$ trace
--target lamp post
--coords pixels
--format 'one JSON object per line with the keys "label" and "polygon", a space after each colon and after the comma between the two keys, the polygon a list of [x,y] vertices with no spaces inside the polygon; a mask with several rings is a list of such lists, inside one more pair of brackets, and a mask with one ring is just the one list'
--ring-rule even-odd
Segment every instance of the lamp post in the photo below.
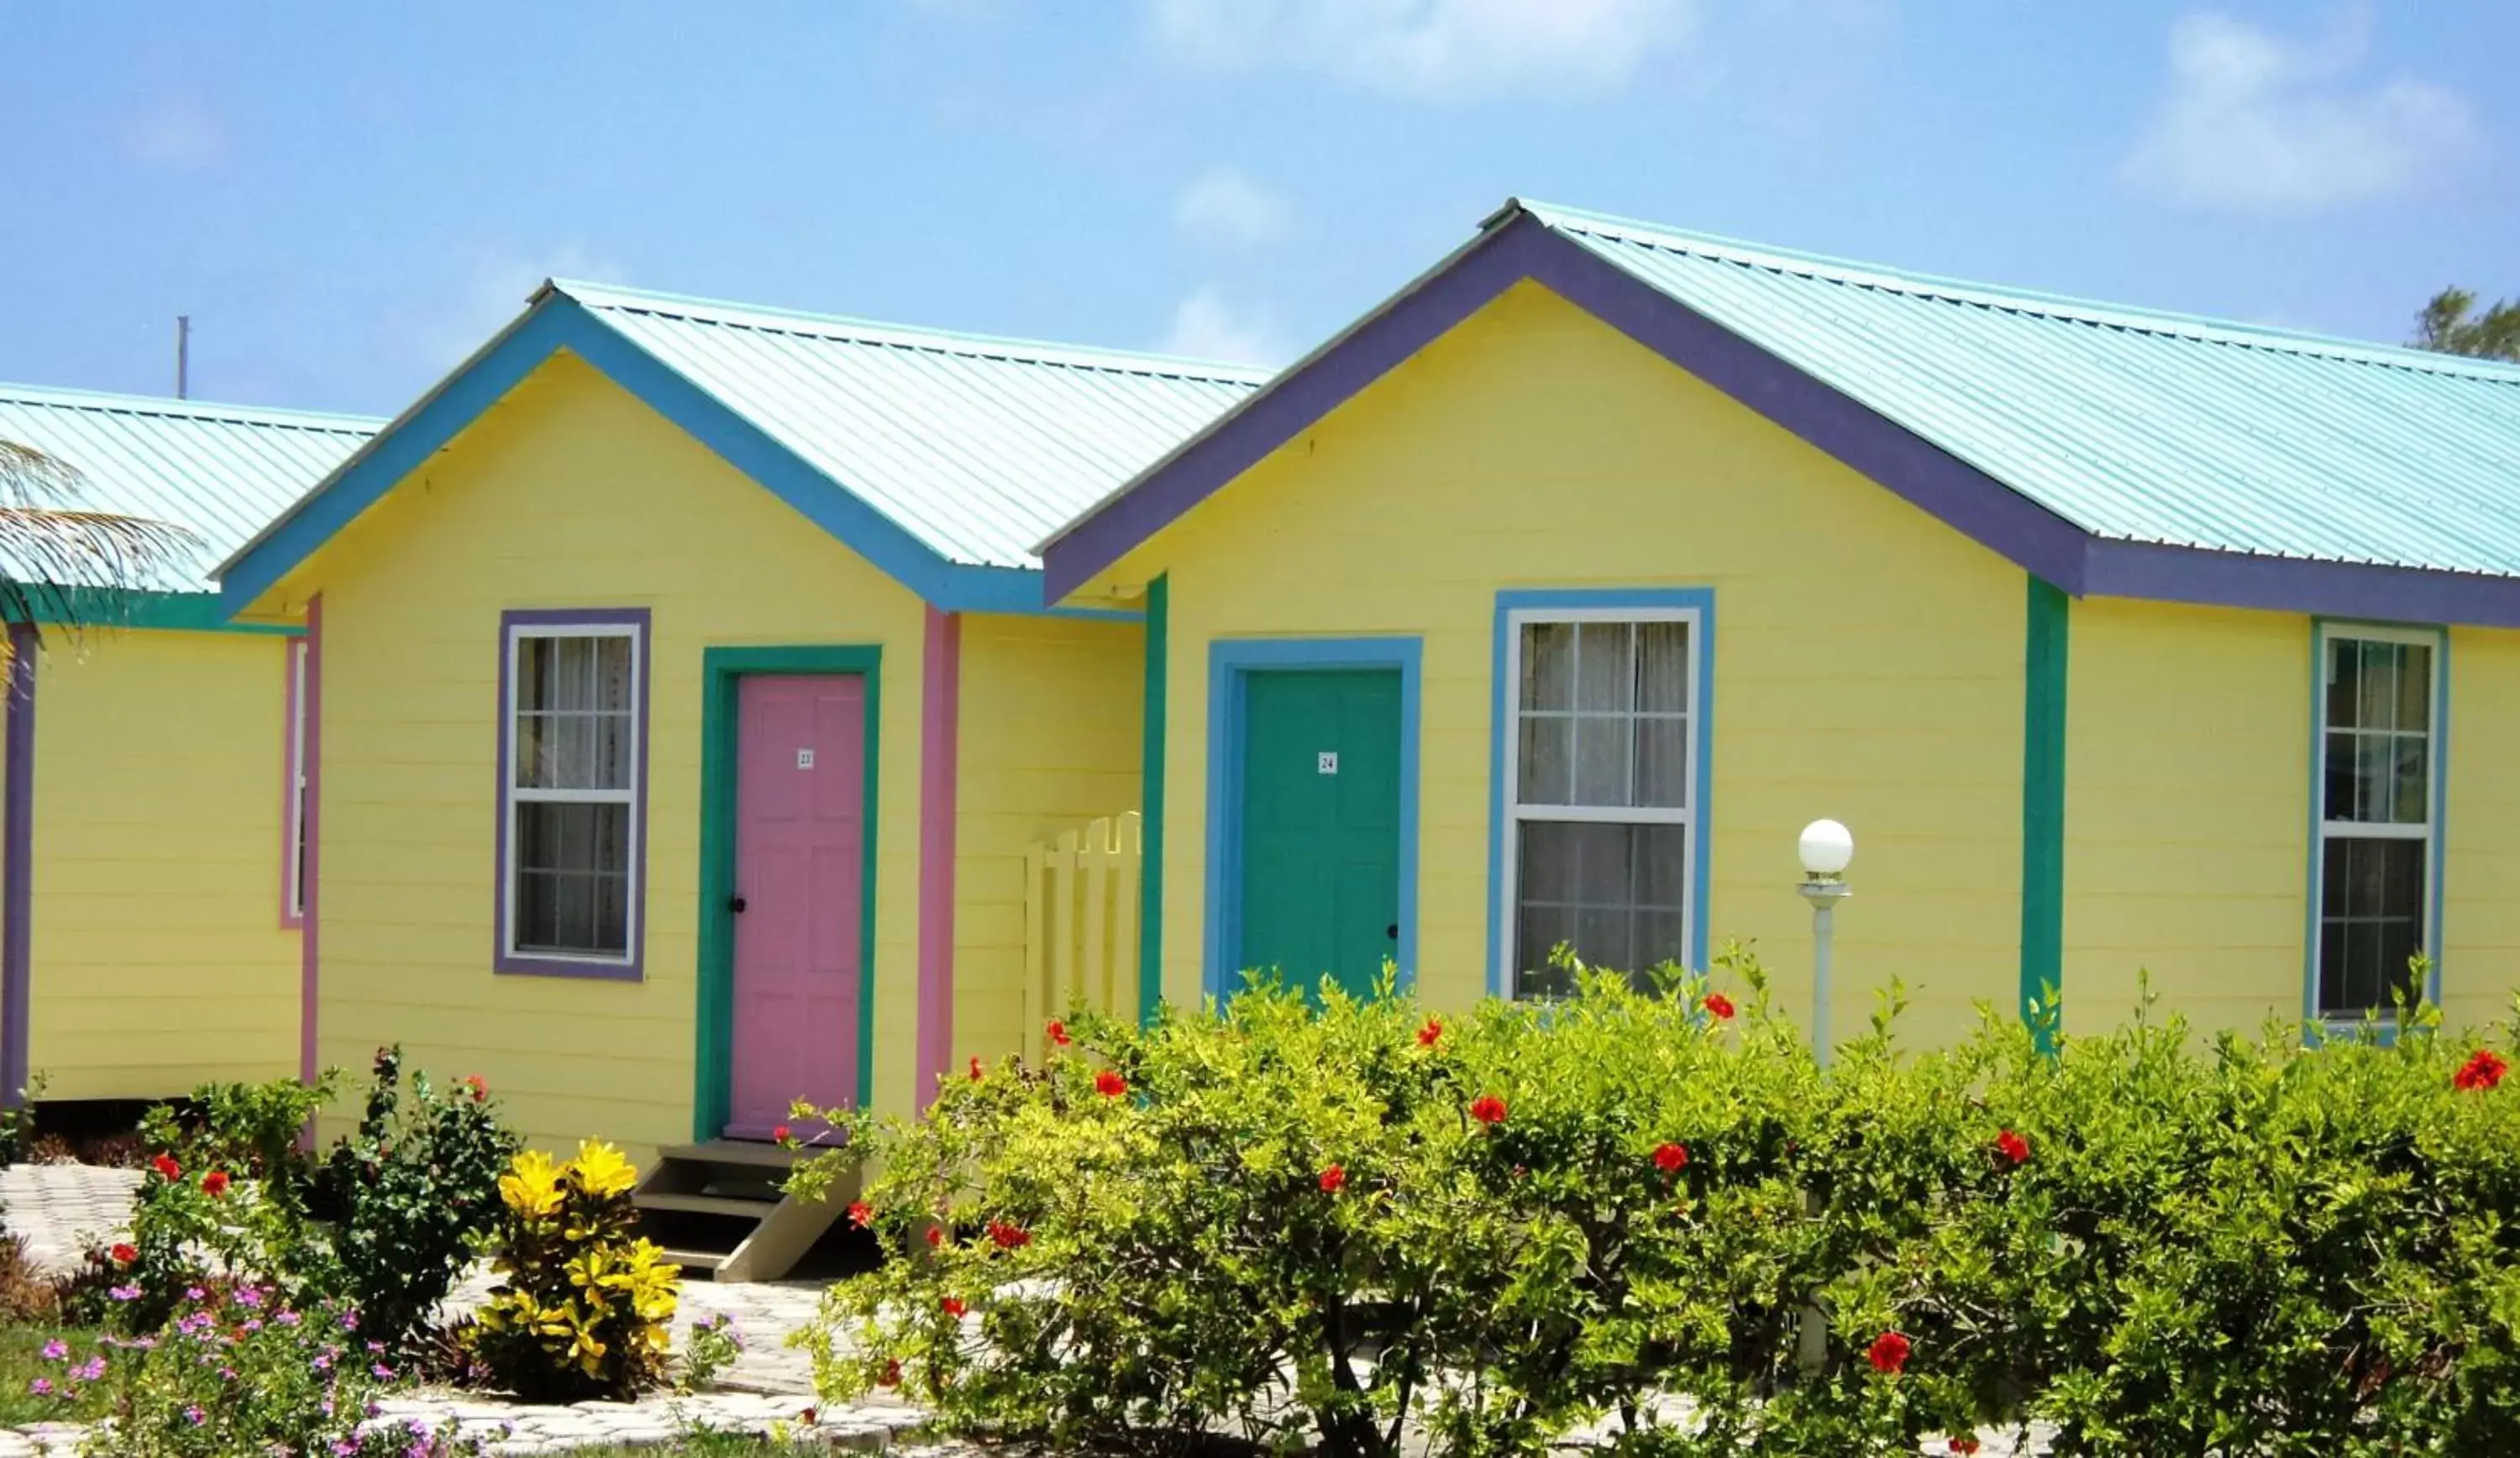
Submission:
{"label": "lamp post", "polygon": [[1823,1068],[1831,1057],[1830,1015],[1833,916],[1834,906],[1852,893],[1843,876],[1852,858],[1855,842],[1846,826],[1832,819],[1819,819],[1804,827],[1797,846],[1805,877],[1798,889],[1813,908],[1815,952],[1813,1032],[1816,1059]]}

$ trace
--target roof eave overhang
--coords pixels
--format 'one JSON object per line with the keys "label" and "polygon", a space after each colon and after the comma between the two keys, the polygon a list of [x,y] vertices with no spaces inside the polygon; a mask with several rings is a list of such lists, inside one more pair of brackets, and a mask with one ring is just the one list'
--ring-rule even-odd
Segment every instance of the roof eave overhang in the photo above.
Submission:
{"label": "roof eave overhang", "polygon": [[1074,595],[1143,543],[1519,282],[1535,282],[2034,575],[2074,596],[2110,596],[2394,621],[2520,627],[2520,580],[2419,568],[2353,564],[2119,541],[2096,536],[1855,399],[1649,285],[1516,205],[1508,205],[1476,239],[1066,527],[1042,548],[1049,601]]}

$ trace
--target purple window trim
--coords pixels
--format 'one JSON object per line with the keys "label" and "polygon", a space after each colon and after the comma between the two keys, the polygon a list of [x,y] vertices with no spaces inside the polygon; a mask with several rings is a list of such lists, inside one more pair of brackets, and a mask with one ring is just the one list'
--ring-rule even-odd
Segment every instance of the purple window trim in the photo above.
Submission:
{"label": "purple window trim", "polygon": [[[497,973],[635,982],[643,979],[646,915],[652,641],[652,612],[645,608],[512,609],[501,614],[498,641],[498,733],[495,765],[497,813],[492,969]],[[630,923],[627,959],[622,961],[514,952],[509,949],[513,807],[511,760],[513,749],[513,646],[518,628],[569,628],[632,626],[636,629],[635,670],[638,685],[635,715],[637,742],[633,771]]]}
{"label": "purple window trim", "polygon": [[282,785],[279,906],[279,926],[285,930],[303,930],[305,906],[299,889],[306,884],[302,849],[307,843],[303,822],[307,812],[300,780],[308,772],[304,679],[307,671],[307,641],[303,636],[287,639],[283,657],[285,708]]}
{"label": "purple window trim", "polygon": [[0,1105],[21,1105],[29,1076],[29,1023],[31,981],[31,889],[34,854],[33,803],[39,636],[33,624],[12,622],[8,627],[11,661],[7,678],[8,707],[0,789],[5,789],[5,810],[0,810],[0,843],[5,843],[5,870],[0,872]]}
{"label": "purple window trim", "polygon": [[2122,596],[2410,623],[2520,627],[2520,580],[2422,568],[2345,563],[2099,539],[1899,424],[1646,284],[1525,213],[1477,241],[1328,345],[1309,363],[1282,376],[1045,547],[1045,599],[1054,604],[1524,278],[1534,281],[1949,525],[2072,596]]}

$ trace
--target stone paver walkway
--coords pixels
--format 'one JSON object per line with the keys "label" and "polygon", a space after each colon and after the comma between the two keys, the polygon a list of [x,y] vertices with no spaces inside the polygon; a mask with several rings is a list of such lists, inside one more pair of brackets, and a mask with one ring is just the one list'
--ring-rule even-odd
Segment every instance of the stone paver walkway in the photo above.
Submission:
{"label": "stone paver walkway", "polygon": [[71,1164],[48,1165],[22,1164],[0,1168],[0,1218],[5,1218],[8,1230],[25,1241],[28,1259],[38,1270],[65,1273],[75,1268],[87,1246],[110,1243],[124,1234],[141,1171]]}

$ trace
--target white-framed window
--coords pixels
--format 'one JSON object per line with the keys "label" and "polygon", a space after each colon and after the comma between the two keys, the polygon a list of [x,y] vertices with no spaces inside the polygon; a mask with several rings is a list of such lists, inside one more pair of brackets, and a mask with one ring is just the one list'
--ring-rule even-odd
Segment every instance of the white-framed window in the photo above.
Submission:
{"label": "white-framed window", "polygon": [[307,820],[309,778],[308,753],[307,641],[302,638],[292,639],[288,645],[288,703],[291,717],[287,729],[287,755],[285,771],[286,814],[283,853],[283,901],[286,920],[292,924],[302,922],[307,903]]}
{"label": "white-framed window", "polygon": [[1666,961],[1686,961],[1698,909],[1693,904],[1701,722],[1696,688],[1702,616],[1693,608],[1516,608],[1507,615],[1506,668],[1512,719],[1505,755],[1503,872],[1507,985],[1515,995],[1549,995],[1564,991],[1564,978],[1550,968],[1553,948],[1567,944],[1583,961],[1639,976]]}
{"label": "white-framed window", "polygon": [[646,623],[618,614],[581,620],[510,621],[505,643],[504,827],[502,952],[526,962],[569,961],[631,966],[638,941],[643,684]]}
{"label": "white-framed window", "polygon": [[2367,1011],[2391,1015],[2401,994],[2410,1001],[2424,991],[2409,968],[2411,959],[2428,950],[2438,868],[2434,823],[2439,757],[2436,726],[2441,656],[2438,633],[2378,627],[2327,627],[2320,636],[2317,720],[2319,738],[2314,1011],[2325,1020],[2361,1019]]}

